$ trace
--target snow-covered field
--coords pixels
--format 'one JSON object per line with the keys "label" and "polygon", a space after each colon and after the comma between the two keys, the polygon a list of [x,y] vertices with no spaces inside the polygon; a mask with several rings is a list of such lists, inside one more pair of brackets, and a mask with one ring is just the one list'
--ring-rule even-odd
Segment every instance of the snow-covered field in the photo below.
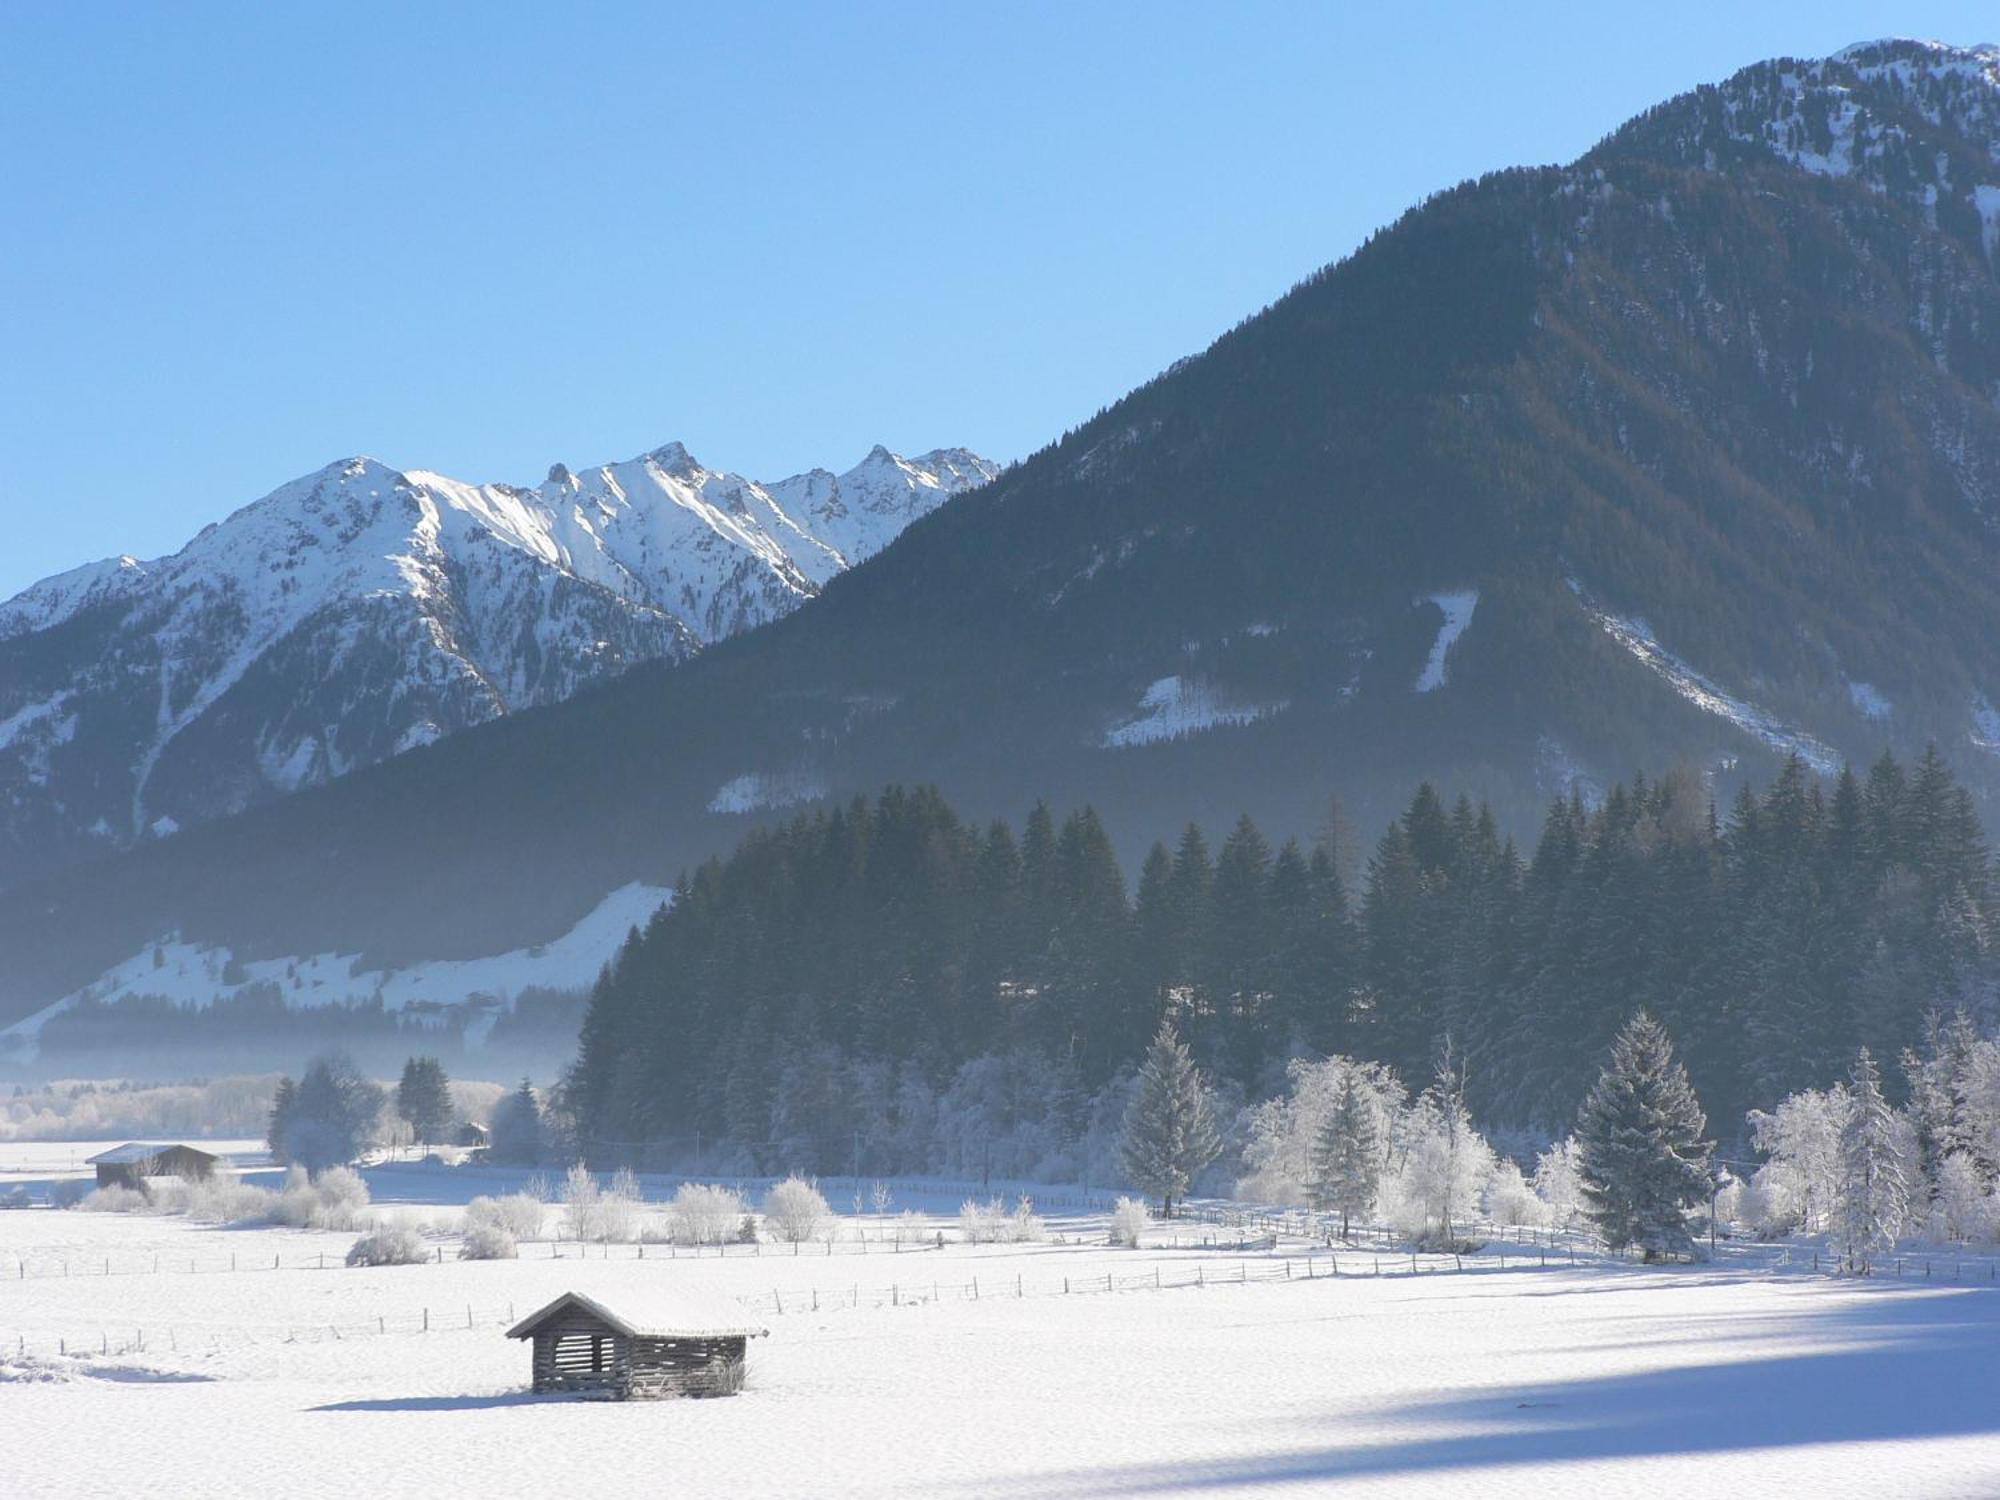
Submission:
{"label": "snow-covered field", "polygon": [[[447,1259],[423,1266],[347,1270],[338,1261],[354,1236],[40,1209],[0,1214],[0,1492],[11,1496],[622,1493],[999,1496],[1304,1493],[1534,1495],[1995,1495],[2000,1482],[2000,1289],[1910,1281],[1840,1282],[1752,1257],[1669,1271],[1517,1251],[1509,1266],[1407,1273],[1407,1260],[1348,1252],[1339,1278],[1300,1240],[1232,1254],[1220,1246],[1172,1248],[1164,1225],[1136,1252],[1104,1246],[1102,1217],[1049,1211],[1049,1231],[1072,1242],[920,1248],[733,1247],[727,1256],[529,1244],[518,1261],[452,1260],[453,1200],[510,1185],[477,1172],[392,1167],[372,1174],[377,1202],[406,1197],[390,1214],[435,1228]],[[752,1349],[749,1390],[737,1400],[620,1405],[528,1397],[526,1349],[501,1337],[505,1321],[572,1287],[616,1304],[621,1289],[695,1278],[747,1300],[771,1329]],[[31,1146],[58,1169],[88,1149]]]}

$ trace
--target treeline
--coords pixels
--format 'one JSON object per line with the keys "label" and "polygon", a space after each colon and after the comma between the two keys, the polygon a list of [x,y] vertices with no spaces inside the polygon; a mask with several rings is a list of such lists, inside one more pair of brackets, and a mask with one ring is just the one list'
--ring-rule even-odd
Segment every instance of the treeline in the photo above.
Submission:
{"label": "treeline", "polygon": [[779,1165],[846,1168],[845,1145],[796,1121],[840,1117],[851,1101],[792,1098],[804,1079],[865,1078],[889,1116],[900,1091],[940,1100],[978,1059],[1007,1058],[993,1077],[1033,1075],[1063,1098],[1091,1099],[1128,1074],[1163,1016],[1172,1016],[1207,1073],[1247,1098],[1281,1093],[1289,1058],[1338,1054],[1383,1062],[1408,1079],[1425,1077],[1440,1039],[1451,1036],[1467,1061],[1467,1100],[1486,1123],[1564,1131],[1620,1026],[1643,1006],[1681,1039],[1693,1079],[1726,1137],[1750,1107],[1841,1076],[1858,1045],[1892,1058],[1919,1040],[1927,1012],[1965,1007],[1983,1018],[1989,999],[1990,862],[1971,801],[1934,751],[1910,770],[1890,758],[1824,786],[1796,759],[1761,794],[1746,789],[1724,814],[1692,771],[1617,786],[1594,808],[1573,797],[1551,806],[1532,856],[1524,858],[1487,811],[1424,786],[1381,838],[1351,893],[1335,838],[1274,846],[1246,817],[1215,847],[1197,826],[1151,851],[1131,892],[1094,811],[971,828],[931,789],[897,789],[764,832],[682,882],[680,898],[627,943],[595,988],[564,1095],[585,1144],[605,1154],[661,1140],[733,1141]]}

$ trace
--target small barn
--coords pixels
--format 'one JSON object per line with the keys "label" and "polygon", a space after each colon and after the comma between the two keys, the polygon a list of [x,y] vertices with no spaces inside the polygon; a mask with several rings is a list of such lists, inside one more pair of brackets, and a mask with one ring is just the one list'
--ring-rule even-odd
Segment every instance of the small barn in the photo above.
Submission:
{"label": "small barn", "polygon": [[130,1142],[87,1159],[87,1164],[95,1166],[97,1186],[121,1186],[144,1190],[146,1179],[159,1177],[201,1179],[211,1176],[220,1158],[216,1155],[184,1144]]}
{"label": "small barn", "polygon": [[508,1337],[533,1341],[533,1392],[584,1394],[619,1400],[687,1396],[733,1395],[743,1387],[748,1340],[767,1334],[736,1301],[705,1287],[684,1284],[621,1292],[607,1302],[574,1292],[566,1293],[509,1329]]}

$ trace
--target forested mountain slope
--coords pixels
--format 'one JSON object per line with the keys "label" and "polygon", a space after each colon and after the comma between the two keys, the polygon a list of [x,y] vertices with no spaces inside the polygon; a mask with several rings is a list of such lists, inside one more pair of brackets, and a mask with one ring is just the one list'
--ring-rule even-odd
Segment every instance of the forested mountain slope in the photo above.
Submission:
{"label": "forested mountain slope", "polygon": [[6,1008],[25,1012],[170,930],[263,953],[355,951],[386,959],[496,953],[566,929],[606,893],[636,879],[659,882],[736,839],[760,808],[933,782],[971,816],[1018,815],[1037,798],[1095,807],[1118,836],[1248,812],[1269,831],[1309,833],[1337,793],[1363,830],[1383,826],[1425,777],[1487,799],[1502,830],[1531,833],[1552,796],[1601,793],[1634,767],[1688,764],[1711,776],[1722,799],[1795,753],[1815,773],[1935,742],[1982,809],[2000,792],[2000,280],[2000,55],[1894,42],[1815,62],[1767,63],[1648,113],[1571,166],[1506,172],[1440,194],[1233,331],[986,486],[930,514],[800,612],[673,667],[654,666],[248,815],[0,898]]}

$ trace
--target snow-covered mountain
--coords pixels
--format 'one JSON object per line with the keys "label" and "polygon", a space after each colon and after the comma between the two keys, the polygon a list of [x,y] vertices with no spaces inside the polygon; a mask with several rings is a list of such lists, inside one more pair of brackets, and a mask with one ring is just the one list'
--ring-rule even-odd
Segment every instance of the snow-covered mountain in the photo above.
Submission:
{"label": "snow-covered mountain", "polygon": [[953,494],[991,479],[995,466],[960,448],[905,459],[880,446],[842,475],[819,469],[768,485],[699,464],[679,443],[627,461],[574,472],[558,464],[538,488],[466,482],[353,457],[291,482],[204,531],[177,554],[148,563],[121,556],[43,580],[0,606],[0,881],[179,829],[323,781],[523,707],[553,703],[642,659],[677,658],[785,613]]}

